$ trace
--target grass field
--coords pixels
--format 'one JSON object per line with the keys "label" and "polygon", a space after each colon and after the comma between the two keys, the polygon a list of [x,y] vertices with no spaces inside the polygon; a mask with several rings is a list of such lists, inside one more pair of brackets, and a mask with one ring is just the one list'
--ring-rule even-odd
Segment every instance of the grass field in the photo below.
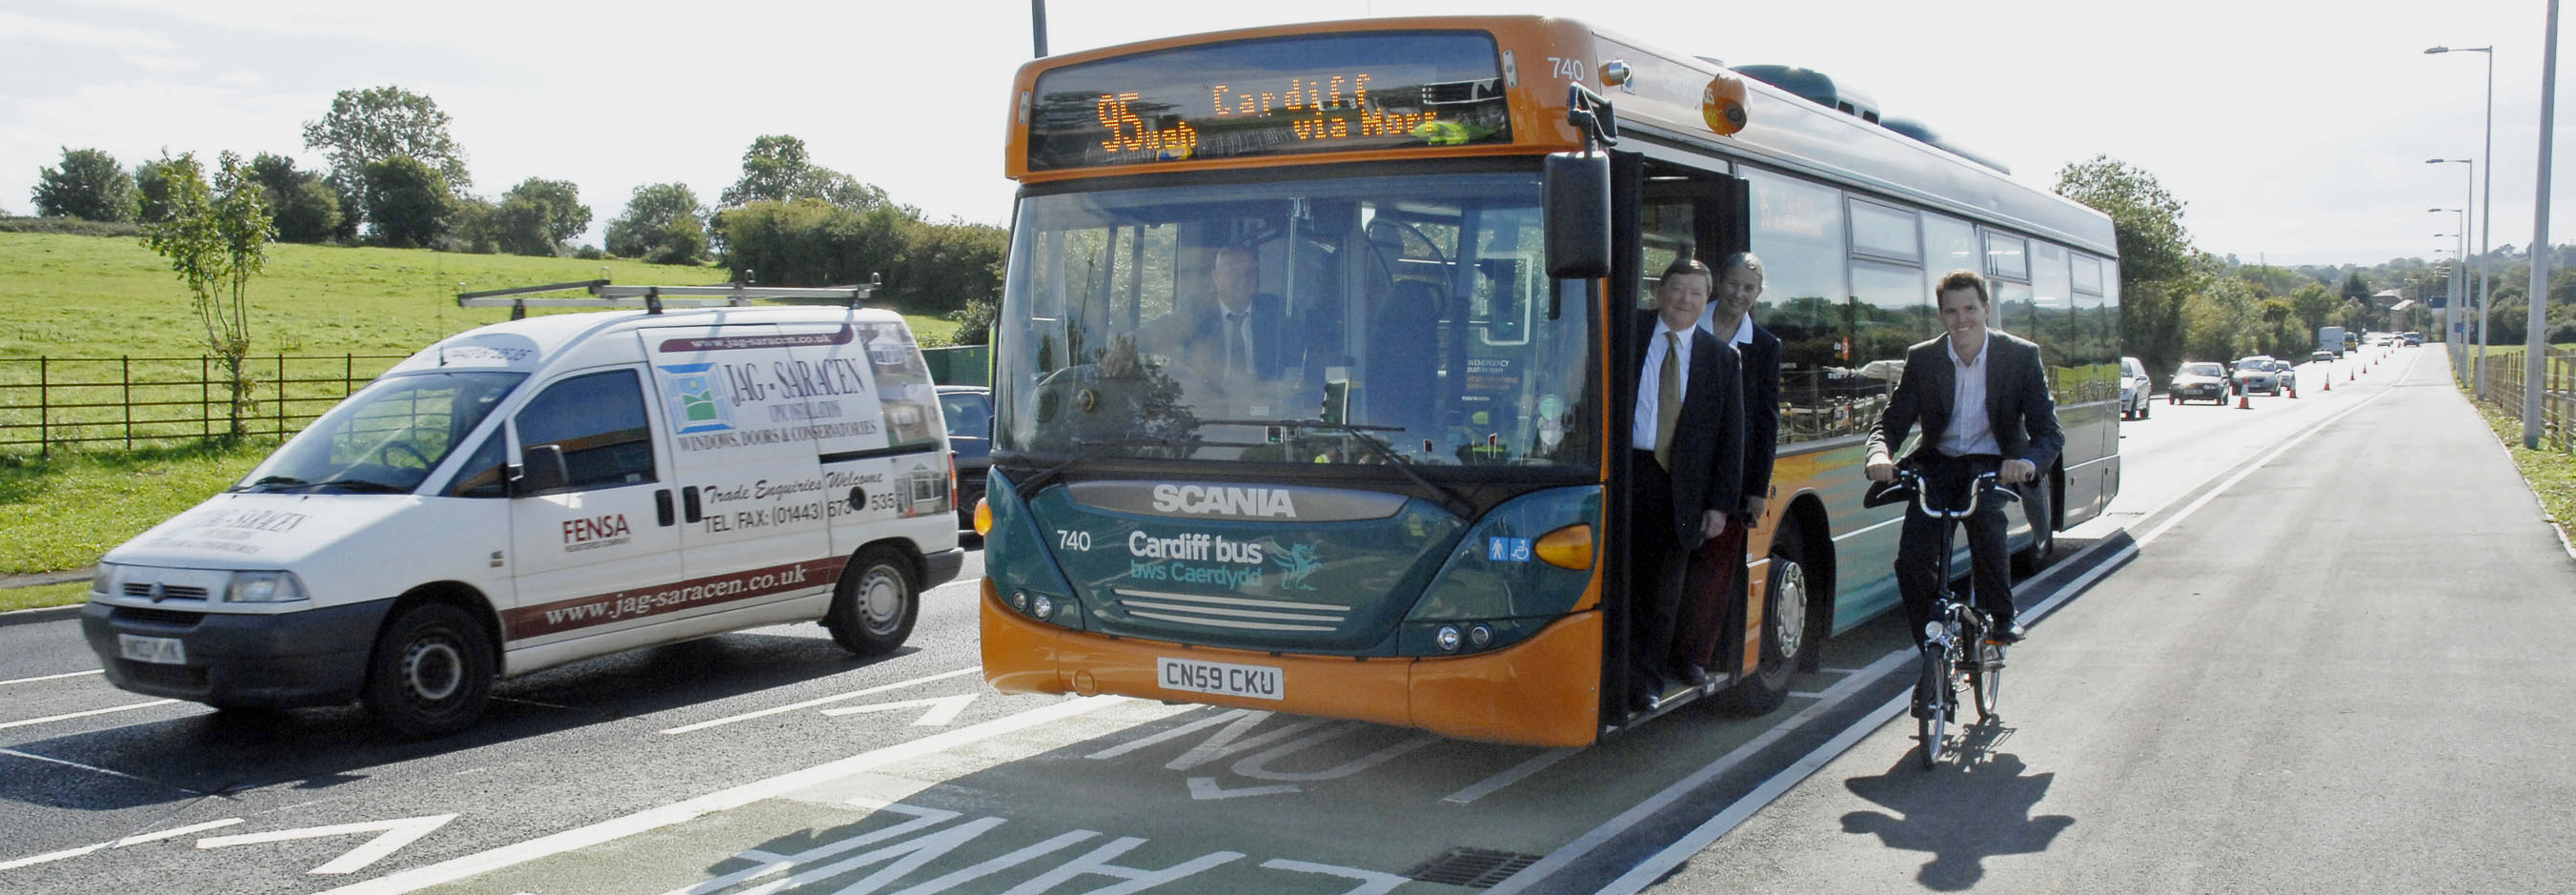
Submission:
{"label": "grass field", "polygon": [[[600,278],[624,284],[706,284],[728,279],[718,268],[661,266],[632,262],[448,254],[429,251],[272,244],[266,272],[252,281],[253,355],[403,355],[460,330],[507,319],[507,308],[458,308],[452,297],[460,291]],[[131,238],[0,232],[0,382],[34,382],[34,365],[6,361],[37,358],[195,357],[204,353],[205,335],[183,286],[158,256]],[[125,450],[54,450],[41,458],[31,447],[0,452],[0,575],[75,569],[91,564],[102,552],[215,493],[244,474],[276,444],[272,439],[235,445],[169,444]],[[0,610],[78,601],[83,584],[0,590]],[[943,342],[955,327],[941,317],[906,314],[918,338]],[[162,364],[173,377],[195,378],[198,362]],[[381,359],[353,373],[362,382],[391,363]],[[11,411],[0,399],[0,417],[33,411]],[[137,377],[156,372],[138,362]]]}

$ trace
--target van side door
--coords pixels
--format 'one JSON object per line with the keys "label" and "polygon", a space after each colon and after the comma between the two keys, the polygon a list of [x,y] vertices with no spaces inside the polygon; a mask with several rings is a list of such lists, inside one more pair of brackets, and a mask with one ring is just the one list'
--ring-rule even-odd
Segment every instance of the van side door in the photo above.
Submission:
{"label": "van side door", "polygon": [[534,448],[539,461],[559,450],[564,474],[559,485],[511,496],[511,570],[518,599],[503,615],[508,646],[513,649],[638,627],[650,617],[693,610],[699,603],[682,587],[681,530],[671,515],[671,487],[655,443],[641,370],[629,367],[575,373],[548,383],[509,420],[516,446],[512,461],[524,469]]}

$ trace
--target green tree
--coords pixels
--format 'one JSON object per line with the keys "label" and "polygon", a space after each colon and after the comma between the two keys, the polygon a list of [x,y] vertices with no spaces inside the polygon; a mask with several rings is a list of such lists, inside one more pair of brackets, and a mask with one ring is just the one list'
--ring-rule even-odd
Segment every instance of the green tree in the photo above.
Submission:
{"label": "green tree", "polygon": [[803,140],[790,135],[767,135],[757,138],[743,156],[743,175],[721,195],[722,204],[729,209],[763,201],[783,202],[799,199],[815,199],[843,208],[865,213],[887,203],[887,195],[880,189],[842,173],[813,164]]}
{"label": "green tree", "polygon": [[2184,204],[2165,191],[2151,174],[2102,154],[2084,162],[2069,164],[2058,172],[2055,192],[2106,214],[2113,220],[2120,261],[2123,347],[2154,369],[2165,369],[2181,360],[2193,318],[2185,306],[2196,269],[2193,250],[2181,221]]}
{"label": "green tree", "polygon": [[31,194],[38,216],[66,216],[95,221],[131,221],[135,205],[135,182],[114,156],[102,150],[87,148],[75,150],[63,146],[60,168],[40,168],[37,185]]}
{"label": "green tree", "polygon": [[144,224],[143,243],[165,257],[190,291],[192,306],[205,326],[209,349],[220,359],[228,379],[229,438],[244,435],[243,417],[253,409],[254,386],[245,364],[251,341],[246,293],[248,281],[265,267],[265,246],[276,231],[263,189],[237,155],[227,152],[219,156],[220,167],[210,190],[201,166],[192,153],[160,160],[171,208],[167,220]]}
{"label": "green tree", "polygon": [[133,177],[136,184],[136,206],[133,219],[142,223],[159,223],[171,220],[176,211],[172,193],[175,185],[172,181],[173,173],[167,169],[172,162],[165,154],[164,159],[144,161],[135,167]]}
{"label": "green tree", "polygon": [[2307,332],[2312,342],[2317,328],[2330,325],[2337,319],[2344,300],[2321,284],[2312,282],[2303,285],[2291,293],[2288,300],[2299,326]]}
{"label": "green tree", "polygon": [[507,192],[495,209],[493,220],[497,243],[501,251],[523,255],[551,256],[588,227],[592,218],[591,210],[579,202],[577,186],[569,181],[529,178]]}
{"label": "green tree", "polygon": [[448,189],[460,191],[472,186],[462,148],[449,133],[450,119],[431,98],[390,85],[362,90],[344,90],[336,94],[328,115],[302,125],[305,148],[324,150],[332,168],[331,180],[344,194],[356,196],[355,206],[371,213],[377,203],[366,187],[370,167],[397,156],[411,157],[439,175]]}
{"label": "green tree", "polygon": [[449,182],[423,161],[407,155],[398,155],[370,163],[364,172],[367,215],[376,240],[384,245],[407,248],[431,246],[447,229],[457,204]]}
{"label": "green tree", "polygon": [[326,241],[340,226],[342,215],[338,194],[317,173],[297,170],[292,158],[261,152],[250,163],[251,174],[263,188],[272,207],[280,241],[310,243]]}
{"label": "green tree", "polygon": [[705,258],[708,248],[707,228],[700,202],[689,187],[680,183],[664,183],[636,187],[623,214],[607,223],[604,246],[609,254],[667,264],[697,264]]}

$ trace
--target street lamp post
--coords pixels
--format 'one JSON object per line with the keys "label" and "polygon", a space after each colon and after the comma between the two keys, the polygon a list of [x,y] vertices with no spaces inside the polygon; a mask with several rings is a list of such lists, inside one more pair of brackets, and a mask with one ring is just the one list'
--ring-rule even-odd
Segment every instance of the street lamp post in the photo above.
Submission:
{"label": "street lamp post", "polygon": [[2487,64],[2484,148],[2481,157],[2485,161],[2481,195],[2478,205],[2481,215],[2478,231],[2480,235],[2477,262],[2479,275],[2478,322],[2478,342],[2476,396],[2483,401],[2485,397],[2485,370],[2488,342],[2487,319],[2489,315],[2485,304],[2492,296],[2487,257],[2491,241],[2492,161],[2494,52],[2491,46],[2474,48],[2451,48],[2440,46],[2429,48],[2424,53],[2473,52],[2484,54]]}
{"label": "street lamp post", "polygon": [[[2474,379],[2475,375],[2468,363],[2470,355],[2466,350],[2466,333],[2457,309],[2466,301],[2467,279],[2465,266],[2467,262],[2467,209],[2474,205],[2464,204],[2460,236],[2462,267],[2457,273],[2460,299],[2453,302],[2454,310],[2451,316],[2451,331],[2445,334],[2446,347],[2453,351],[2454,369],[2461,377]],[[2466,181],[2465,199],[2475,200],[2476,166],[2472,159],[2434,158],[2425,160],[2427,164],[2458,163],[2471,166]]]}
{"label": "street lamp post", "polygon": [[2549,277],[2548,225],[2550,210],[2550,194],[2559,0],[2548,0],[2544,29],[2543,67],[2541,72],[2534,230],[2527,316],[2525,373],[2522,420],[2524,448],[2538,450],[2543,419],[2541,390],[2547,343],[2545,335],[2546,288]]}

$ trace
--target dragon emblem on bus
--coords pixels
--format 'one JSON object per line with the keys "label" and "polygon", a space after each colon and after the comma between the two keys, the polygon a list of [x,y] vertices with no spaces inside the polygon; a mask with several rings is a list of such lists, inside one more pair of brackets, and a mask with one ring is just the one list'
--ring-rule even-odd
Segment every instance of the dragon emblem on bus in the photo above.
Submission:
{"label": "dragon emblem on bus", "polygon": [[1278,586],[1282,590],[1315,590],[1311,584],[1306,583],[1306,579],[1322,566],[1316,554],[1316,548],[1311,544],[1302,544],[1289,547],[1274,547],[1270,559],[1281,567]]}

